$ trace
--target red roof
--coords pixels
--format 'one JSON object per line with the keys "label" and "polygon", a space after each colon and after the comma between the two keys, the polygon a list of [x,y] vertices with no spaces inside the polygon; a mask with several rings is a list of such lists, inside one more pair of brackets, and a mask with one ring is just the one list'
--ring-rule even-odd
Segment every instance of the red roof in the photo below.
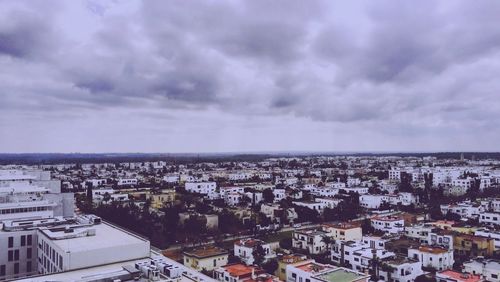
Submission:
{"label": "red roof", "polygon": [[438,276],[444,276],[448,278],[452,278],[458,282],[477,282],[481,280],[481,278],[479,275],[475,275],[466,273],[463,273],[451,270],[445,270],[438,273]]}

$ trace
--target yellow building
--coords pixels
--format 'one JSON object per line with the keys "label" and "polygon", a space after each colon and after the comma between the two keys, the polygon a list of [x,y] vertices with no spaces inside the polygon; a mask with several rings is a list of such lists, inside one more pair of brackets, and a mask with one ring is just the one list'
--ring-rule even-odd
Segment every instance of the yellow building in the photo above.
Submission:
{"label": "yellow building", "polygon": [[307,256],[300,254],[292,254],[288,255],[284,255],[278,259],[278,267],[275,272],[275,275],[278,276],[281,281],[286,281],[286,269],[287,265],[293,265],[304,261],[307,260]]}
{"label": "yellow building", "polygon": [[329,236],[333,239],[337,241],[358,241],[362,239],[362,228],[358,224],[348,223],[341,223],[337,224],[323,224],[323,231],[327,232]]}
{"label": "yellow building", "polygon": [[441,228],[440,229],[452,231],[460,233],[469,234],[474,234],[475,232],[478,228],[477,227],[467,226],[461,226],[457,224],[457,223],[453,221],[439,220],[440,221],[430,222],[431,225]]}
{"label": "yellow building", "polygon": [[454,243],[453,247],[456,252],[461,255],[474,256],[472,257],[479,256],[489,256],[493,255],[495,249],[494,244],[494,239],[482,236],[478,236],[466,234],[456,234],[454,239]]}
{"label": "yellow building", "polygon": [[213,246],[204,246],[192,250],[183,252],[183,261],[184,265],[194,269],[198,271],[206,270],[207,271],[211,271],[214,269],[228,264],[228,252],[224,249]]}
{"label": "yellow building", "polygon": [[157,194],[151,194],[150,193],[149,198],[151,201],[151,207],[155,209],[159,209],[163,207],[165,203],[171,203],[175,201],[175,198],[176,194],[175,190],[162,190],[161,193]]}

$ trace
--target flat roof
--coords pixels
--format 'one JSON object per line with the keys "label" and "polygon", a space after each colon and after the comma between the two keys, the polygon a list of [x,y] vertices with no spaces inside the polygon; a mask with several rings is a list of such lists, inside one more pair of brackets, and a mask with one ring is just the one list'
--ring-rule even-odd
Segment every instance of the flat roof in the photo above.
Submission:
{"label": "flat roof", "polygon": [[184,254],[188,256],[200,258],[205,258],[217,256],[226,255],[228,254],[228,251],[224,249],[213,246],[206,246],[198,248],[189,251],[185,251]]}
{"label": "flat roof", "polygon": [[136,262],[141,262],[148,261],[147,257],[146,259],[141,259],[122,262],[110,264],[91,267],[75,270],[57,273],[41,275],[30,276],[23,279],[15,280],[22,282],[31,282],[54,281],[76,281],[83,280],[87,277],[100,274],[112,273],[113,272],[123,270],[123,267],[131,265],[133,266]]}
{"label": "flat roof", "polygon": [[331,282],[347,282],[356,281],[364,278],[368,278],[370,276],[342,268],[339,268],[316,276],[314,277],[324,281]]}
{"label": "flat roof", "polygon": [[[80,252],[92,250],[97,250],[110,247],[127,246],[147,242],[147,240],[129,232],[104,222],[103,223],[87,226],[74,226],[74,233],[65,233],[64,228],[46,228],[39,230],[44,234],[51,239],[51,242],[66,252]],[[95,235],[91,236],[70,237],[66,239],[66,237],[93,229],[95,230]]]}
{"label": "flat roof", "polygon": [[235,263],[237,264],[229,264],[225,266],[221,267],[223,268],[232,276],[236,276],[236,277],[248,275],[251,275],[253,269],[255,274],[258,274],[263,272],[263,270],[257,267],[253,266],[248,266],[244,264],[240,263]]}
{"label": "flat roof", "polygon": [[445,270],[440,272],[439,273],[438,271],[437,276],[445,277],[454,279],[455,281],[462,282],[476,282],[481,281],[481,276],[479,275],[468,274],[459,272],[452,270]]}
{"label": "flat roof", "polygon": [[333,269],[333,267],[329,265],[325,265],[317,263],[313,261],[309,261],[309,262],[303,264],[297,265],[295,267],[303,271],[309,272],[312,273],[319,273],[328,270]]}
{"label": "flat roof", "polygon": [[419,251],[430,253],[437,254],[444,253],[448,252],[448,249],[441,248],[437,247],[421,246],[420,248],[419,246]]}

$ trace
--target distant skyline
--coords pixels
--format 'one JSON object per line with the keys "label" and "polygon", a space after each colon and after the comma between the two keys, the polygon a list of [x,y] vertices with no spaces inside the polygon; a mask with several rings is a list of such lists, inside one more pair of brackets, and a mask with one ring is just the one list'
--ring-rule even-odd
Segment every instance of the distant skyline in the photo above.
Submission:
{"label": "distant skyline", "polygon": [[140,152],[149,153],[246,152],[379,152],[500,151],[500,54],[500,1],[262,1],[130,1],[126,0],[36,1],[0,1],[0,153],[70,153]]}

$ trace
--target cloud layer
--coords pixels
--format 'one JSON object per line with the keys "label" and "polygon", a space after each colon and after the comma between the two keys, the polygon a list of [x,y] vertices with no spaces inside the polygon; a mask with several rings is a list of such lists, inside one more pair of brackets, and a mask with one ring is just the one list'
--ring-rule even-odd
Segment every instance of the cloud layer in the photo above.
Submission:
{"label": "cloud layer", "polygon": [[422,1],[415,3],[404,1],[201,1],[0,1],[0,152],[133,151],[158,152],[288,150],[338,151],[343,150],[499,150],[500,91],[500,32],[498,18],[500,3],[496,1]]}

